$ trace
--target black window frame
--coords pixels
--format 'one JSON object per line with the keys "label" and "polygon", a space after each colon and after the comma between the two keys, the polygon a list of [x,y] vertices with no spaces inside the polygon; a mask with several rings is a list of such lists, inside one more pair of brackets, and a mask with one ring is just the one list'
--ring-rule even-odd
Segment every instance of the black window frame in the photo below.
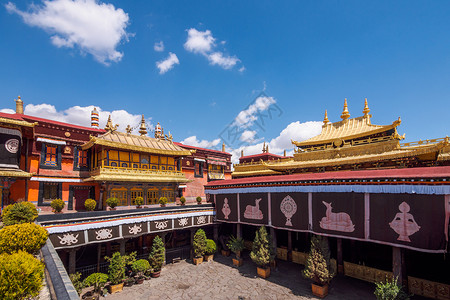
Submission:
{"label": "black window frame", "polygon": [[44,202],[44,186],[47,185],[56,185],[57,187],[57,194],[58,194],[57,198],[62,199],[62,183],[46,182],[40,182],[39,185],[38,204],[38,206],[49,206],[52,204],[49,202]]}
{"label": "black window frame", "polygon": [[[49,143],[42,143],[41,155],[40,166],[41,169],[48,169],[61,170],[61,160],[62,162],[61,155],[61,145],[57,145]],[[47,152],[47,149],[48,145],[55,146],[56,146],[56,166],[47,165],[45,164]]]}
{"label": "black window frame", "polygon": [[85,167],[78,167],[78,163],[79,155],[78,153],[81,147],[77,146],[75,146],[74,149],[73,169],[75,171],[89,171],[90,167],[90,150],[86,151],[87,159],[87,166]]}
{"label": "black window frame", "polygon": [[[204,172],[204,163],[200,161],[195,161],[194,159],[194,177],[201,178],[205,177],[204,176],[203,174]],[[199,172],[200,174],[197,173],[197,163],[199,166]]]}

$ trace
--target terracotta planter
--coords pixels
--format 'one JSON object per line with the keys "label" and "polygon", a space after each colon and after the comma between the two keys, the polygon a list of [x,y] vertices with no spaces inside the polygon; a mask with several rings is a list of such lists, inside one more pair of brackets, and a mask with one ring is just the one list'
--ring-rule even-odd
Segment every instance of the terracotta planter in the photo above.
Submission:
{"label": "terracotta planter", "polygon": [[119,292],[123,290],[124,283],[122,281],[122,283],[115,285],[109,285],[108,289],[110,294],[115,294],[113,293]]}
{"label": "terracotta planter", "polygon": [[222,256],[226,256],[226,257],[230,256],[230,250],[223,250],[222,248],[221,252]]}
{"label": "terracotta planter", "polygon": [[257,267],[257,273],[259,277],[264,278],[268,278],[270,275],[270,267],[264,268]]}
{"label": "terracotta planter", "polygon": [[185,203],[180,203],[181,206],[185,206]]}
{"label": "terracotta planter", "polygon": [[144,282],[145,278],[143,277],[139,277],[141,278],[136,279],[136,284],[142,284]]}
{"label": "terracotta planter", "polygon": [[241,258],[232,258],[233,264],[235,266],[239,267],[243,265],[243,259]]}
{"label": "terracotta planter", "polygon": [[210,255],[204,255],[204,261],[206,262],[213,261],[214,255],[214,254]]}
{"label": "terracotta planter", "polygon": [[195,258],[194,256],[193,261],[195,265],[197,265],[201,264],[203,261],[203,257],[201,257]]}
{"label": "terracotta planter", "polygon": [[164,204],[160,204],[160,207],[166,207],[166,205]]}
{"label": "terracotta planter", "polygon": [[111,211],[115,211],[116,209],[116,207],[112,208],[113,207],[109,207],[110,212]]}
{"label": "terracotta planter", "polygon": [[323,298],[327,296],[328,294],[328,284],[323,285],[323,286],[318,284],[312,283],[311,282],[312,291],[313,295],[317,296],[321,298]]}
{"label": "terracotta planter", "polygon": [[93,293],[91,290],[91,292],[87,292],[87,293],[83,295],[82,299],[87,300],[97,300],[99,299],[99,295],[97,293]]}
{"label": "terracotta planter", "polygon": [[54,213],[57,214],[61,214],[64,212],[60,211],[53,210]]}
{"label": "terracotta planter", "polygon": [[151,275],[152,278],[156,278],[160,277],[160,275],[161,271],[156,271],[158,272],[152,272]]}

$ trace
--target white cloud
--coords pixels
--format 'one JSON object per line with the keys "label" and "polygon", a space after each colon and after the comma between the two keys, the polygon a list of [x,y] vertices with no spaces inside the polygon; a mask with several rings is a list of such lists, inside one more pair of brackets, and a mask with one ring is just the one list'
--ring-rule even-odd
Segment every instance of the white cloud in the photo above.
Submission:
{"label": "white cloud", "polygon": [[164,60],[156,62],[156,65],[159,70],[159,74],[163,74],[170,70],[177,64],[179,64],[179,60],[176,54],[169,52],[169,56]]}
{"label": "white cloud", "polygon": [[156,42],[154,45],[154,50],[157,52],[163,52],[164,50],[164,45],[163,41],[159,41],[161,42]]}
{"label": "white cloud", "polygon": [[0,109],[0,112],[5,113],[11,114],[15,114],[15,111],[12,109]]}
{"label": "white cloud", "polygon": [[237,126],[241,128],[247,128],[253,125],[253,124],[258,118],[257,114],[267,110],[269,106],[276,103],[276,100],[272,97],[265,96],[261,96],[256,99],[254,103],[250,105],[247,109],[241,111],[235,119],[232,125]]}
{"label": "white cloud", "polygon": [[[31,104],[25,105],[24,114],[57,121],[72,124],[88,127],[90,127],[91,121],[91,112],[95,106],[86,106],[84,107],[78,106],[74,106],[62,111],[58,111],[55,106],[46,103],[37,105]],[[109,115],[111,115],[112,122],[115,124],[119,124],[118,130],[124,132],[127,125],[134,127],[133,133],[137,134],[140,126],[142,116],[137,114],[132,114],[124,110],[106,111],[95,105],[96,108],[99,113],[99,127],[104,129]],[[146,118],[147,130],[149,132],[154,129],[151,122],[151,118]],[[0,112],[13,113],[15,112],[10,109],[1,109]]]}
{"label": "white cloud", "polygon": [[214,139],[213,141],[203,140],[198,140],[197,136],[191,136],[180,142],[183,144],[192,146],[196,147],[207,148],[212,148],[218,145],[220,141],[220,139]]}
{"label": "white cloud", "polygon": [[188,31],[188,36],[187,40],[184,45],[184,47],[187,51],[195,53],[200,53],[205,54],[210,51],[215,44],[214,43],[215,39],[212,35],[210,30],[203,31],[199,31],[194,28],[190,28]]}
{"label": "white cloud", "polygon": [[240,141],[248,143],[254,143],[255,141],[255,137],[257,133],[256,131],[249,130],[245,130],[241,135],[239,139]]}
{"label": "white cloud", "polygon": [[215,52],[209,55],[208,54],[208,59],[211,65],[218,65],[225,69],[229,69],[235,66],[237,62],[241,62],[240,61],[237,57],[225,56],[224,56],[222,52]]}
{"label": "white cloud", "polygon": [[8,2],[5,6],[9,13],[15,13],[22,17],[23,21],[30,26],[35,26],[48,32],[52,35],[50,38],[52,43],[58,47],[66,47],[71,48],[78,47],[82,53],[90,53],[98,62],[108,65],[112,62],[117,62],[122,59],[123,53],[116,50],[116,47],[123,41],[127,41],[130,34],[126,32],[126,28],[129,22],[129,18],[127,13],[111,4],[102,3],[95,0],[55,0],[53,1],[45,0],[42,6],[35,5],[31,5],[29,12],[19,10],[13,3]]}
{"label": "white cloud", "polygon": [[243,73],[246,69],[243,65],[239,70],[239,72]]}
{"label": "white cloud", "polygon": [[[190,52],[200,54],[206,57],[211,65],[217,65],[225,69],[230,69],[232,68],[241,61],[235,56],[230,56],[226,55],[221,51],[213,50],[217,47],[216,40],[213,36],[211,30],[200,31],[194,28],[187,29],[188,36],[184,46],[185,49]],[[224,46],[226,42],[221,40],[220,46]]]}
{"label": "white cloud", "polygon": [[[294,147],[290,140],[298,141],[302,141],[317,135],[321,132],[323,122],[315,121],[310,121],[302,123],[298,121],[290,123],[285,129],[283,129],[277,137],[270,140],[271,141],[265,144],[269,146],[269,152],[275,154],[282,155],[285,149],[287,151],[287,155],[292,155]],[[245,156],[262,153],[263,142],[261,142],[256,144],[240,147],[231,151],[232,155],[232,163],[238,163],[241,152],[243,150]]]}

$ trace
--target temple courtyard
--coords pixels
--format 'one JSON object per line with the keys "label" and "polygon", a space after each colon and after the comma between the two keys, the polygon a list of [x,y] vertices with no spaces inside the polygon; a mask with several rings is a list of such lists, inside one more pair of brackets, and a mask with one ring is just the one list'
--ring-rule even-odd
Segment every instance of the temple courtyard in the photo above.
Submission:
{"label": "temple courtyard", "polygon": [[[205,262],[197,266],[193,265],[189,260],[167,265],[162,270],[161,277],[148,280],[142,284],[125,287],[123,291],[112,295],[108,294],[106,298],[112,300],[159,299],[157,300],[172,299],[246,299],[319,299],[312,295],[310,282],[302,277],[300,273],[303,266],[291,263],[280,261],[277,268],[267,280],[257,277],[255,264],[251,262],[250,257],[245,257],[244,265],[239,268],[233,267],[231,257],[225,257],[216,254],[214,262]],[[373,293],[375,288],[374,284],[342,276],[334,277],[330,287],[329,295],[325,299],[346,299],[350,300],[363,299],[375,299]],[[423,299],[418,297],[413,299]]]}

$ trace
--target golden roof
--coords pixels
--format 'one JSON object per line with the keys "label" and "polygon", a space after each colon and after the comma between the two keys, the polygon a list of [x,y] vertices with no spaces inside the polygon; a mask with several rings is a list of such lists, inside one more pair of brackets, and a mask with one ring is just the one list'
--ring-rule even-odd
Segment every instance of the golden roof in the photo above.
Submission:
{"label": "golden roof", "polygon": [[110,168],[104,167],[106,168],[99,168],[95,170],[90,173],[90,177],[83,181],[103,181],[126,182],[162,182],[183,183],[190,182],[190,180],[186,178],[182,172],[174,171],[133,170],[125,169],[118,169]]}
{"label": "golden roof", "polygon": [[109,131],[102,135],[97,137],[92,136],[88,142],[81,146],[83,150],[85,150],[90,148],[95,145],[101,145],[114,148],[123,149],[139,152],[168,155],[181,156],[186,156],[191,155],[191,151],[185,149],[175,144],[171,141],[153,138],[146,136],[140,136],[114,131]]}
{"label": "golden roof", "polygon": [[318,135],[302,142],[292,141],[293,144],[300,147],[301,146],[317,145],[321,144],[330,143],[338,139],[346,140],[358,138],[375,134],[393,129],[400,125],[401,121],[400,118],[392,123],[391,125],[375,125],[370,123],[370,118],[367,116],[362,116],[337,122],[325,124],[322,128],[322,132]]}

